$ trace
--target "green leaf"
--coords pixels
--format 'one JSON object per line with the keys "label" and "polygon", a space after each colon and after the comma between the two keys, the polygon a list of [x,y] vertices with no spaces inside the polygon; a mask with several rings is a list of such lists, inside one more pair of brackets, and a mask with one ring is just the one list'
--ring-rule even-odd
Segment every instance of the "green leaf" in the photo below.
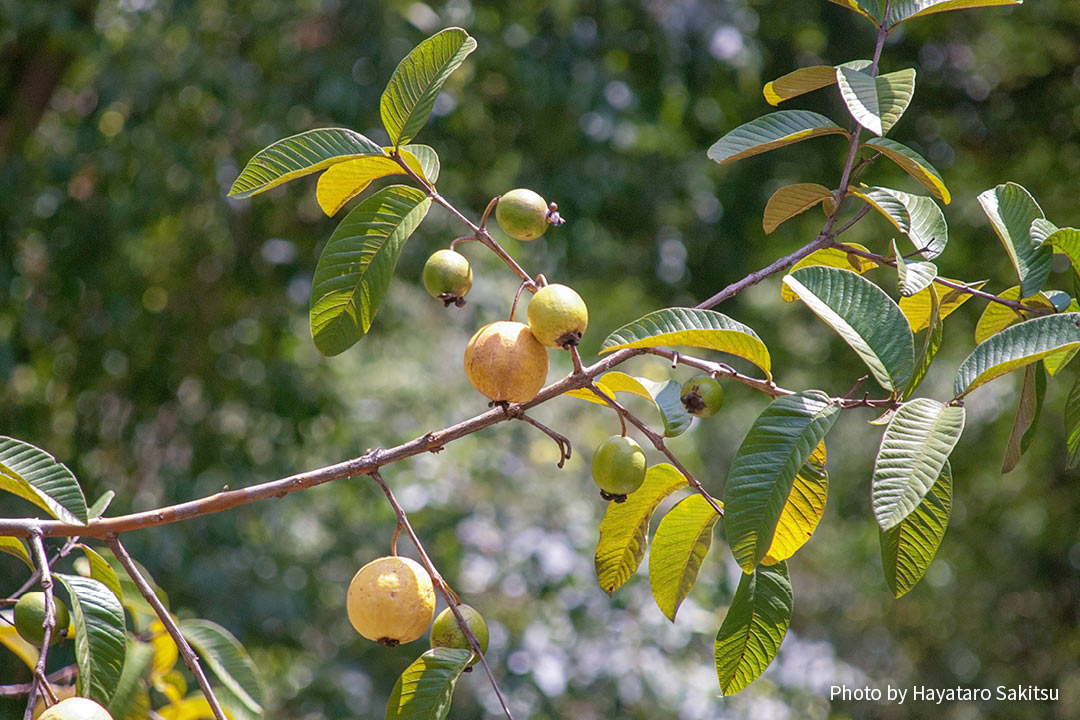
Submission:
{"label": "green leaf", "polygon": [[1080,464],[1080,376],[1078,376],[1070,391],[1065,404],[1064,415],[1064,425],[1066,436],[1068,453],[1067,468],[1072,469]]}
{"label": "green leaf", "polygon": [[826,456],[825,444],[821,441],[796,476],[776,526],[776,530],[769,548],[762,561],[762,565],[772,565],[791,557],[809,540],[823,515],[827,498],[828,484],[828,474],[825,468]]}
{"label": "green leaf", "polygon": [[104,493],[92,504],[88,510],[88,518],[93,519],[101,517],[108,508],[115,496],[115,491],[109,490]]}
{"label": "green leaf", "polygon": [[449,28],[439,32],[421,43],[402,60],[395,70],[381,98],[380,111],[383,123],[395,147],[408,143],[427,122],[437,97],[448,78],[476,47],[476,42],[465,30],[458,28]]}
{"label": "green leaf", "polygon": [[[610,371],[594,383],[598,389],[609,397],[615,399],[615,392],[628,392],[649,400],[659,411],[667,438],[682,434],[689,428],[692,418],[681,403],[681,383],[674,380],[655,382],[644,378],[634,377],[618,371]],[[606,406],[606,402],[586,387],[567,392],[566,395]]]}
{"label": "green leaf", "polygon": [[[1080,230],[1068,227],[1066,228],[1054,228],[1043,240],[1042,245],[1049,244],[1056,253],[1064,254],[1069,260],[1075,272],[1080,273]],[[1037,234],[1037,221],[1032,226],[1031,232],[1034,239]]]}
{"label": "green leaf", "polygon": [[86,524],[88,520],[88,511],[82,489],[74,476],[66,466],[58,462],[48,453],[32,445],[10,437],[0,436],[0,490],[9,492],[31,502],[63,522],[71,524]]}
{"label": "green leaf", "polygon": [[[797,263],[792,267],[790,273],[803,267],[820,266],[840,268],[863,274],[879,265],[875,262],[839,247],[828,247],[814,252]],[[781,286],[781,297],[786,302],[797,300],[798,296],[786,285]],[[845,243],[845,247],[856,249],[865,252],[869,252],[868,248],[857,243]]]}
{"label": "green leaf", "polygon": [[89,546],[79,543],[76,547],[83,550],[90,567],[90,577],[105,585],[117,598],[123,605],[123,595],[121,583],[116,572],[106,559]]}
{"label": "green leaf", "polygon": [[716,311],[687,308],[668,308],[652,312],[614,331],[602,343],[600,355],[619,349],[679,345],[722,351],[742,358],[758,366],[771,381],[771,360],[767,347],[752,329]]}
{"label": "green leaf", "polygon": [[[913,332],[917,333],[930,326],[932,305],[931,290],[927,288],[909,297],[902,297],[899,302],[899,307],[906,317]],[[956,289],[946,288],[941,288],[935,292],[941,292],[939,311],[942,320],[973,296],[969,293]],[[977,290],[985,286],[986,281],[976,281],[965,285]],[[960,284],[965,284],[961,281],[942,278]]]}
{"label": "green leaf", "polygon": [[622,503],[609,503],[600,527],[600,536],[595,556],[595,567],[600,588],[609,595],[624,584],[637,569],[646,551],[650,518],[661,501],[672,493],[689,486],[685,477],[669,464],[660,464],[648,468],[643,485]]}
{"label": "green leaf", "polygon": [[898,524],[887,531],[879,531],[883,567],[887,584],[895,597],[899,598],[908,592],[920,581],[934,558],[945,534],[951,511],[952,489],[951,465],[946,460],[938,477],[929,491],[914,511]]}
{"label": "green leaf", "polygon": [[821,267],[807,267],[795,271],[784,277],[783,282],[823,320],[837,331],[840,335],[865,362],[877,382],[889,391],[900,391],[914,374],[914,338],[906,319],[897,304],[877,286],[853,272],[841,269]]}
{"label": "green leaf", "polygon": [[891,160],[930,191],[932,195],[947,204],[951,203],[951,196],[939,172],[927,161],[920,155],[906,146],[888,138],[880,137],[869,140],[861,146],[882,154]]}
{"label": "green leaf", "polygon": [[903,114],[911,100],[914,92],[916,71],[911,68],[883,75],[874,76],[867,72],[849,67],[837,67],[835,73],[841,94],[852,116],[858,123],[878,136],[886,135]]}
{"label": "green leaf", "polygon": [[1021,283],[1021,294],[1026,297],[1033,295],[1043,288],[1051,269],[1052,247],[1035,247],[1030,235],[1033,221],[1044,218],[1043,212],[1028,191],[1018,184],[1009,182],[985,191],[978,196],[978,200],[1016,270]]}
{"label": "green leaf", "polygon": [[246,198],[265,191],[294,179],[361,156],[381,156],[385,153],[380,146],[362,135],[346,128],[321,128],[298,134],[278,141],[260,151],[250,160],[237,178],[229,192],[229,197]]}
{"label": "green leaf", "polygon": [[937,265],[927,261],[905,261],[894,240],[892,240],[892,249],[896,262],[898,277],[898,292],[903,296],[911,296],[931,286],[938,273]]}
{"label": "green leaf", "polygon": [[248,710],[257,715],[263,712],[266,692],[263,681],[256,666],[242,645],[228,630],[208,620],[185,620],[178,623],[182,634],[223,684]]}
{"label": "green leaf", "polygon": [[23,541],[18,538],[7,536],[0,536],[0,552],[11,555],[23,561],[32,571],[36,569],[28,550]]}
{"label": "green leaf", "polygon": [[433,186],[437,183],[441,168],[441,162],[436,152],[432,147],[422,144],[411,144],[400,147],[399,151],[408,166],[429,184]]}
{"label": "green leaf", "polygon": [[680,435],[688,429],[691,423],[692,417],[686,410],[681,401],[682,384],[674,378],[660,384],[655,393],[653,399],[660,413],[664,427],[664,437],[674,437]]}
{"label": "green leaf", "polygon": [[[154,653],[153,647],[147,643],[142,643],[130,638],[127,642],[126,657],[115,691],[107,707],[109,714],[117,720],[127,720],[139,716],[135,714],[139,706],[140,696],[145,695],[144,682],[150,668]],[[140,717],[148,717],[147,713]]]}
{"label": "green leaf", "polygon": [[64,585],[69,595],[72,619],[75,627],[75,655],[79,673],[79,694],[90,698],[103,705],[108,705],[122,673],[126,655],[126,630],[123,607],[113,592],[102,583],[92,578],[57,573],[52,576]]}
{"label": "green leaf", "polygon": [[896,526],[916,508],[936,481],[949,455],[959,439],[964,428],[965,410],[960,406],[949,406],[929,398],[917,398],[906,403],[896,411],[885,431],[875,462],[872,480],[872,503],[874,514],[881,529],[886,531]]}
{"label": "green leaf", "polygon": [[1022,0],[895,0],[890,6],[887,25],[891,28],[909,19],[923,17],[930,14],[948,11],[975,8],[1022,4]]}
{"label": "green leaf", "polygon": [[707,153],[708,157],[719,164],[724,164],[814,137],[831,134],[849,135],[845,130],[820,114],[802,110],[787,110],[771,113],[741,125],[728,133],[710,147]]}
{"label": "green leaf", "polygon": [[1007,328],[978,345],[960,366],[954,384],[954,391],[958,399],[979,386],[1009,372],[1062,351],[1071,351],[1080,346],[1080,313],[1073,312],[1036,318]]}
{"label": "green leaf", "polygon": [[811,66],[798,69],[766,84],[763,89],[764,98],[772,105],[776,106],[781,102],[792,98],[836,83],[837,76],[836,71],[838,67],[848,67],[857,70],[862,70],[873,64],[868,60],[854,60],[836,67],[832,66]]}
{"label": "green leaf", "polygon": [[670,621],[674,622],[676,612],[695,584],[699,570],[712,544],[714,526],[720,517],[703,496],[695,494],[680,501],[661,519],[653,539],[649,557],[649,576],[653,596],[659,608]]}
{"label": "green leaf", "polygon": [[386,720],[443,720],[448,714],[456,682],[471,658],[471,650],[440,648],[427,650],[403,672],[394,687],[386,711]]}
{"label": "green leaf", "polygon": [[[156,612],[145,599],[124,568],[109,549],[103,547],[98,554],[110,565],[117,577],[121,591],[122,605],[131,616],[136,632],[142,632],[152,623],[157,620]],[[165,607],[169,609],[169,599],[167,593],[157,585],[148,571],[137,561],[133,561]]]}
{"label": "green leaf", "polygon": [[728,544],[736,560],[745,572],[750,572],[765,558],[772,544],[779,520],[791,493],[794,480],[837,419],[840,408],[825,394],[815,389],[776,399],[760,414],[744,439],[732,462],[725,490],[725,526]]}
{"label": "green leaf", "polygon": [[756,568],[752,574],[744,574],[716,638],[714,658],[722,695],[729,696],[745,688],[763,672],[774,658],[786,634],[793,612],[793,595],[786,564],[782,562],[772,566]]}
{"label": "green leaf", "polygon": [[369,330],[373,319],[386,293],[403,245],[425,216],[431,201],[421,190],[401,185],[394,185],[380,190],[363,201],[350,212],[333,233],[321,255],[314,275],[311,299],[310,322],[315,345],[325,356],[337,355],[351,347]]}
{"label": "green leaf", "polygon": [[[977,344],[982,342],[1006,328],[1018,322],[1038,316],[1036,312],[1027,313],[1022,311],[1018,311],[1001,303],[991,302],[987,304],[976,325],[974,337]],[[1021,299],[1023,305],[1050,313],[1060,310],[1046,293],[1040,292],[1032,296]],[[1013,286],[1000,293],[997,297],[1008,300],[1019,300],[1020,286]]]}
{"label": "green leaf", "polygon": [[926,258],[931,259],[941,254],[947,244],[948,234],[947,226],[943,213],[934,200],[930,197],[915,195],[883,187],[858,188],[850,187],[849,192],[867,202],[887,219],[901,232],[907,235],[915,249]]}
{"label": "green leaf", "polygon": [[763,228],[766,234],[770,234],[783,222],[811,208],[829,198],[833,197],[832,192],[827,188],[817,183],[800,183],[783,187],[776,191],[767,202],[763,217]]}
{"label": "green leaf", "polygon": [[917,360],[915,373],[905,388],[902,396],[905,400],[910,398],[926,376],[927,372],[943,341],[944,335],[944,326],[940,309],[941,307],[936,286],[932,284],[922,292],[927,292],[931,299],[931,309],[928,330],[924,338],[923,345]]}
{"label": "green leaf", "polygon": [[1041,413],[1046,387],[1046,374],[1039,363],[1026,366],[1016,414],[1003,460],[1002,474],[1007,474],[1014,469],[1033,438]]}
{"label": "green leaf", "polygon": [[829,0],[833,3],[847,8],[861,15],[876,25],[880,24],[882,12],[878,0]]}

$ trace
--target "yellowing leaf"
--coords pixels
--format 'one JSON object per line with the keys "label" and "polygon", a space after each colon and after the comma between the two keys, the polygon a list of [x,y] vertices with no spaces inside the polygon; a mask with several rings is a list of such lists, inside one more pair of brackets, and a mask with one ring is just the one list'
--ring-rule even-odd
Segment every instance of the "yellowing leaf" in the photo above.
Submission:
{"label": "yellowing leaf", "polygon": [[[156,711],[163,720],[214,720],[214,715],[206,698],[202,694],[189,696],[177,703],[162,708]],[[231,720],[232,715],[226,711],[226,716]]]}
{"label": "yellowing leaf", "polygon": [[831,191],[822,185],[814,183],[800,183],[781,188],[772,195],[767,203],[763,217],[763,227],[766,234],[770,234],[783,222],[809,209],[828,198],[832,197]]}
{"label": "yellowing leaf", "polygon": [[5,611],[0,622],[0,643],[16,654],[31,670],[35,667],[39,656],[39,650],[21,637],[17,632],[13,624],[13,619],[11,611]]}
{"label": "yellowing leaf", "polygon": [[[913,332],[917,333],[929,327],[932,308],[931,289],[927,288],[915,294],[907,297],[902,297],[899,302],[900,309],[908,320]],[[972,294],[939,285],[937,290],[941,299],[939,307],[939,317],[943,319],[970,299]],[[988,282],[984,280],[966,284],[970,287],[977,290],[982,288]],[[964,284],[957,279],[949,281]]]}
{"label": "yellowing leaf", "polygon": [[685,498],[675,505],[661,520],[653,539],[649,562],[649,576],[652,593],[658,606],[668,619],[674,622],[676,612],[695,584],[701,565],[711,546],[714,527],[720,517],[705,497],[698,493]]}
{"label": "yellowing leaf", "polygon": [[[978,320],[975,331],[975,341],[978,345],[994,335],[1017,322],[1037,316],[1035,312],[1023,314],[1001,303],[990,302]],[[1036,295],[1022,300],[1024,305],[1044,310],[1048,312],[1056,312],[1055,307],[1042,291]],[[1013,286],[997,296],[1007,300],[1017,300],[1020,292],[1020,286]]]}
{"label": "yellowing leaf", "polygon": [[776,106],[783,101],[832,84],[836,83],[836,69],[832,66],[810,66],[798,69],[766,84],[763,89],[764,98],[772,105]]}
{"label": "yellowing leaf", "polygon": [[902,144],[888,138],[876,137],[867,141],[862,147],[883,154],[928,189],[934,196],[939,198],[946,204],[951,203],[951,196],[939,172],[919,154]]}
{"label": "yellowing leaf", "polygon": [[825,468],[826,452],[824,440],[815,449],[795,478],[777,524],[771,545],[762,561],[762,565],[773,565],[792,556],[812,535],[824,513],[828,488],[828,474]]}
{"label": "yellowing leaf", "polygon": [[[878,266],[876,262],[838,248],[825,248],[814,252],[793,266],[789,272],[808,266],[820,266],[840,268],[862,274]],[[781,297],[786,302],[790,302],[799,298],[785,283],[781,290]],[[851,247],[866,252],[870,252],[865,246],[855,243],[846,243]]]}
{"label": "yellowing leaf", "polygon": [[365,190],[374,180],[391,175],[403,174],[404,170],[392,158],[376,156],[367,156],[339,163],[330,167],[319,177],[316,193],[317,200],[324,213],[331,217],[351,199]]}
{"label": "yellowing leaf", "polygon": [[178,649],[174,641],[159,619],[150,625],[151,639],[151,645],[154,650],[154,654],[151,666],[151,679],[156,688],[159,683],[165,684],[164,680],[168,673],[175,667],[178,657]]}

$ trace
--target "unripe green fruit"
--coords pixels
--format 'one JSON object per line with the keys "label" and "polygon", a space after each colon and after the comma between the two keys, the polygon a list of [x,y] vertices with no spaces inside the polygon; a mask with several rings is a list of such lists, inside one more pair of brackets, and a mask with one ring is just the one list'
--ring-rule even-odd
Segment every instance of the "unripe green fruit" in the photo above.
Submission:
{"label": "unripe green fruit", "polygon": [[529,327],[538,340],[543,344],[550,347],[561,348],[576,346],[587,327],[588,321],[588,313],[586,305],[579,295],[570,287],[559,284],[549,284],[537,291],[528,306],[527,315]]}
{"label": "unripe green fruit", "polygon": [[532,190],[520,188],[509,191],[500,197],[495,209],[496,218],[501,229],[508,235],[520,241],[531,241],[543,235],[549,223],[548,218],[549,207],[544,198]]}
{"label": "unripe green fruit", "polygon": [[626,436],[617,435],[607,438],[595,451],[591,466],[593,480],[600,489],[603,498],[621,503],[627,495],[637,490],[644,481],[647,463],[645,454],[637,442]]}
{"label": "unripe green fruit", "polygon": [[442,300],[447,307],[452,303],[460,307],[465,304],[464,298],[471,288],[473,279],[472,271],[467,259],[462,255],[453,250],[441,249],[432,254],[426,262],[422,272],[422,280],[425,288],[432,297]]}
{"label": "unripe green fruit", "polygon": [[37,720],[114,720],[108,711],[102,706],[90,699],[81,697],[73,697],[62,701],[50,707]]}
{"label": "unripe green fruit", "polygon": [[485,326],[475,333],[469,342],[464,357],[464,367],[467,378],[475,388],[494,402],[525,402],[532,399],[543,386],[548,372],[548,353],[534,336],[527,325],[510,321],[499,321]]}
{"label": "unripe green fruit", "polygon": [[[471,650],[467,638],[457,622],[456,618],[450,608],[445,608],[436,618],[432,626],[430,634],[430,643],[432,648],[441,647]],[[489,632],[485,621],[479,612],[467,604],[459,604],[458,609],[465,620],[468,627],[477,638],[481,652],[486,653],[489,643]],[[480,660],[474,656],[466,667],[470,667]]]}
{"label": "unripe green fruit", "polygon": [[[14,608],[14,619],[16,630],[21,637],[32,645],[40,647],[44,638],[45,596],[44,592],[31,592],[25,594],[19,599]],[[70,618],[68,608],[59,598],[54,597],[55,605],[55,626],[51,634],[50,644],[57,644],[64,639],[66,631],[70,624]]]}
{"label": "unripe green fruit", "polygon": [[681,400],[687,412],[700,418],[710,417],[721,409],[724,399],[723,387],[716,379],[708,375],[703,375],[692,378],[682,385]]}

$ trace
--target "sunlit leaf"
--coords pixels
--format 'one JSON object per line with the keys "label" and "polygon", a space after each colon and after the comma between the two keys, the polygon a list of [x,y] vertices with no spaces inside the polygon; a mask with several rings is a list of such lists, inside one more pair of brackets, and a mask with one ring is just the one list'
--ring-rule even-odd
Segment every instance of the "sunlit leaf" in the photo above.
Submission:
{"label": "sunlit leaf", "polygon": [[783,187],[776,191],[767,202],[763,217],[763,227],[766,234],[770,234],[783,222],[813,207],[828,198],[832,198],[832,192],[827,188],[819,184],[811,183],[801,183]]}
{"label": "sunlit leaf", "polygon": [[772,565],[789,558],[803,546],[812,535],[824,513],[828,489],[828,474],[825,468],[826,456],[825,445],[823,441],[814,450],[795,478],[777,524],[771,544],[762,561],[762,565]]}
{"label": "sunlit leaf", "polygon": [[[594,383],[601,392],[614,400],[616,392],[628,392],[648,400],[657,408],[664,426],[664,436],[673,437],[681,434],[689,428],[692,418],[681,403],[681,383],[675,380],[655,382],[645,378],[634,377],[618,371],[610,371]],[[568,391],[566,395],[606,406],[607,402],[587,388]]]}
{"label": "sunlit leaf", "polygon": [[1062,351],[1070,351],[1080,347],[1080,313],[1062,313],[1033,319],[1007,328],[978,345],[959,367],[954,384],[954,391],[957,397],[961,397],[977,387],[1004,374]]}
{"label": "sunlit leaf", "polygon": [[[830,247],[815,251],[794,265],[789,272],[792,272],[803,267],[820,266],[840,268],[862,274],[879,266],[876,262],[847,251],[842,248]],[[798,296],[784,283],[781,288],[781,297],[786,302],[797,300]],[[869,252],[868,248],[857,243],[846,243],[845,246],[865,252]]]}
{"label": "sunlit leaf", "polygon": [[915,373],[905,388],[902,397],[906,400],[912,396],[925,377],[944,339],[944,325],[940,310],[941,306],[937,286],[931,283],[923,292],[927,293],[931,300],[929,327],[923,339],[922,348],[917,356]]}
{"label": "sunlit leaf", "polygon": [[889,530],[879,532],[883,567],[887,583],[894,596],[898,598],[910,591],[922,578],[932,561],[944,537],[951,512],[952,480],[950,464],[946,460],[936,481],[914,511]]}
{"label": "sunlit leaf", "polygon": [[911,68],[877,76],[861,70],[843,66],[836,68],[836,78],[843,98],[852,116],[858,123],[878,136],[885,135],[899,120],[910,102],[914,92],[916,71]]}
{"label": "sunlit leaf", "polygon": [[33,670],[39,658],[39,649],[26,641],[18,634],[14,624],[13,614],[6,610],[2,612],[3,617],[0,621],[0,644],[12,651],[29,669]]}
{"label": "sunlit leaf", "polygon": [[942,200],[946,204],[950,204],[951,196],[939,172],[918,153],[904,145],[888,138],[878,137],[867,141],[861,147],[883,154],[925,187],[936,197]]}
{"label": "sunlit leaf", "polygon": [[653,596],[658,606],[667,618],[673,622],[678,608],[694,586],[702,563],[711,546],[714,526],[720,517],[703,495],[695,494],[680,501],[661,519],[653,539],[649,555],[649,578]]}
{"label": "sunlit leaf", "polygon": [[471,658],[471,650],[438,647],[427,650],[402,673],[393,689],[386,711],[386,720],[441,720],[448,715],[456,682]]}
{"label": "sunlit leaf", "polygon": [[714,657],[722,695],[731,695],[745,688],[762,673],[774,658],[786,634],[793,612],[793,595],[786,564],[782,562],[775,565],[756,568],[752,574],[744,574],[716,638]]}
{"label": "sunlit leaf", "polygon": [[310,324],[316,346],[324,355],[333,356],[345,351],[366,334],[386,293],[403,245],[425,216],[432,200],[421,191],[407,186],[394,185],[380,190],[363,201],[350,212],[333,233],[321,255],[315,272],[311,294]]}
{"label": "sunlit leaf", "polygon": [[620,503],[610,502],[600,526],[600,536],[595,556],[595,566],[599,587],[609,595],[624,584],[636,570],[644,556],[647,547],[650,518],[656,507],[670,494],[688,486],[687,479],[670,464],[660,464],[648,468],[644,482],[640,488],[627,496],[626,502]]}
{"label": "sunlit leaf", "polygon": [[72,619],[75,629],[75,657],[79,672],[79,693],[104,705],[108,704],[120,678],[126,658],[126,630],[123,608],[114,592],[96,579],[56,573],[52,576],[61,582],[68,592]]}
{"label": "sunlit leaf", "polygon": [[1002,474],[1007,474],[1014,469],[1033,438],[1041,414],[1046,387],[1046,374],[1041,365],[1036,363],[1026,366],[1017,409],[1002,465]]}
{"label": "sunlit leaf", "polygon": [[[902,297],[899,302],[899,307],[908,320],[913,332],[919,332],[930,326],[932,304],[929,287],[909,297]],[[939,313],[942,320],[972,297],[970,293],[944,287],[937,287],[940,299]],[[986,280],[966,284],[972,288],[977,290],[985,286]],[[941,278],[952,282],[963,284],[962,281]]]}
{"label": "sunlit leaf", "polygon": [[265,702],[265,685],[255,664],[239,641],[223,627],[207,620],[184,620],[179,623],[180,631],[225,687],[253,713],[259,715]]}
{"label": "sunlit leaf", "polygon": [[881,187],[857,188],[851,187],[848,192],[866,201],[909,238],[916,251],[928,259],[936,257],[942,253],[948,241],[948,230],[944,215],[937,204],[932,198]]}
{"label": "sunlit leaf", "polygon": [[828,396],[820,391],[811,390],[773,400],[758,417],[741,444],[732,462],[725,490],[725,528],[728,544],[734,557],[745,572],[751,572],[766,556],[772,545],[777,526],[789,498],[796,476],[810,458],[838,417],[840,406],[831,402]]}
{"label": "sunlit leaf", "polygon": [[909,19],[920,18],[933,13],[974,8],[1022,4],[1023,0],[894,0],[890,5],[887,25],[891,28]]}
{"label": "sunlit leaf", "polygon": [[863,360],[877,382],[889,391],[899,391],[906,385],[914,371],[914,338],[906,319],[897,304],[877,286],[855,273],[846,270],[816,266],[801,268],[784,277],[783,281],[816,314],[834,329]]}
{"label": "sunlit leaf", "polygon": [[[836,83],[836,66],[809,66],[794,71],[766,84],[763,89],[764,97],[771,105],[775,106],[784,101],[798,96]],[[842,64],[842,67],[848,67],[858,70],[862,70],[873,64],[868,60],[857,60]]]}
{"label": "sunlit leaf", "polygon": [[83,551],[90,567],[90,577],[100,582],[108,588],[123,605],[123,596],[122,587],[117,573],[105,558],[92,548],[81,543],[76,546]]}
{"label": "sunlit leaf", "polygon": [[[976,344],[981,343],[993,335],[1018,322],[1040,316],[1036,311],[1030,313],[1018,311],[1002,303],[989,302],[977,322],[974,335]],[[1045,315],[1060,310],[1046,293],[1040,292],[1035,295],[1021,300],[1024,306],[1043,311]],[[1007,300],[1019,300],[1020,286],[1013,286],[1000,293],[997,297]]]}
{"label": "sunlit leaf", "polygon": [[0,552],[11,555],[23,561],[29,568],[32,571],[36,569],[26,546],[21,539],[15,537],[5,536],[0,536]]}
{"label": "sunlit leaf", "polygon": [[756,365],[771,379],[771,359],[767,348],[755,332],[749,327],[715,311],[689,308],[668,308],[652,312],[614,331],[602,343],[600,354],[626,348],[673,346],[679,345],[721,351],[740,357]]}
{"label": "sunlit leaf", "polygon": [[230,197],[245,198],[265,191],[294,179],[326,168],[338,163],[364,156],[381,156],[385,153],[380,146],[362,135],[346,128],[322,128],[305,132],[276,142],[260,151],[250,160],[237,178],[229,192]]}
{"label": "sunlit leaf", "polygon": [[848,136],[848,132],[821,114],[802,110],[787,110],[771,113],[741,125],[728,133],[710,147],[707,154],[709,158],[718,163],[723,164],[822,135],[837,134]]}
{"label": "sunlit leaf", "polygon": [[31,502],[61,521],[71,524],[87,524],[88,512],[83,492],[77,480],[66,466],[58,462],[48,453],[32,445],[10,437],[0,436],[0,491],[6,491]]}
{"label": "sunlit leaf", "polygon": [[448,78],[476,47],[476,41],[460,28],[448,28],[423,41],[402,60],[393,73],[380,101],[380,111],[383,123],[395,147],[408,143],[427,122],[437,97]]}
{"label": "sunlit leaf", "polygon": [[1028,191],[1018,184],[1009,182],[985,191],[978,196],[978,200],[1016,270],[1021,283],[1021,294],[1026,297],[1033,295],[1042,289],[1051,271],[1052,247],[1035,247],[1030,234],[1033,221],[1044,218],[1043,212]]}
{"label": "sunlit leaf", "polygon": [[[392,157],[368,156],[339,163],[330,167],[319,177],[316,194],[317,201],[327,217],[334,215],[352,199],[367,189],[374,180],[393,175],[405,174],[405,170]],[[430,183],[434,183],[439,171],[438,157],[430,147],[422,145],[410,145],[399,149],[401,157],[418,176]],[[424,158],[423,162],[418,158],[417,153]]]}
{"label": "sunlit leaf", "polygon": [[949,406],[929,398],[917,398],[906,403],[897,410],[886,429],[876,458],[872,481],[872,503],[874,514],[881,529],[887,531],[903,521],[919,504],[938,478],[949,455],[959,439],[964,428],[965,412],[962,406]]}
{"label": "sunlit leaf", "polygon": [[882,12],[880,4],[877,0],[829,0],[833,3],[849,9],[861,15],[876,25],[880,23]]}
{"label": "sunlit leaf", "polygon": [[1067,468],[1072,469],[1080,465],[1080,376],[1078,376],[1070,391],[1065,404],[1064,417],[1064,427],[1066,436],[1068,453]]}
{"label": "sunlit leaf", "polygon": [[894,240],[892,244],[893,253],[895,258],[898,277],[897,288],[901,296],[911,296],[927,288],[932,284],[938,273],[937,266],[933,263],[926,261],[906,261],[898,249]]}

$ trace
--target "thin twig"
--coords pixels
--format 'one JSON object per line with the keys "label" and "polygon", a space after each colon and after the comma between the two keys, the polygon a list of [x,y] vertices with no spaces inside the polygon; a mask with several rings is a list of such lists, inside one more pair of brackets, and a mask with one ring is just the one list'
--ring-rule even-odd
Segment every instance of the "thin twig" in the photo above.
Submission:
{"label": "thin twig", "polygon": [[522,412],[515,417],[538,429],[552,439],[558,447],[560,454],[560,458],[556,466],[561,470],[564,466],[566,461],[570,459],[572,455],[572,445],[570,440],[566,437],[540,422]]}
{"label": "thin twig", "polygon": [[29,538],[34,559],[40,574],[40,583],[45,597],[45,613],[43,621],[43,638],[39,656],[34,668],[27,706],[24,712],[24,720],[31,720],[38,691],[41,691],[46,706],[55,703],[57,699],[50,686],[45,673],[47,655],[56,623],[56,609],[51,570],[40,531],[31,534]]}
{"label": "thin twig", "polygon": [[228,720],[202,668],[198,657],[170,614],[140,571],[132,558],[116,534],[110,534],[105,540],[129,576],[138,588],[140,592],[153,608],[175,643],[188,668],[194,676],[204,695],[216,720]]}
{"label": "thin twig", "polygon": [[[47,677],[49,684],[67,684],[76,678],[78,673],[76,665],[69,665],[54,672],[48,675]],[[17,697],[21,697],[29,694],[35,682],[4,685],[0,685],[0,697],[4,698]]]}
{"label": "thin twig", "polygon": [[459,603],[458,599],[437,569],[412,527],[404,510],[379,472],[376,470],[369,473],[372,479],[377,483],[395,512],[399,525],[405,528],[416,549],[422,563],[442,595],[469,643],[470,647],[480,660],[505,714],[508,720],[513,720],[513,716],[508,706],[496,679],[480,647],[480,643],[457,607]]}

